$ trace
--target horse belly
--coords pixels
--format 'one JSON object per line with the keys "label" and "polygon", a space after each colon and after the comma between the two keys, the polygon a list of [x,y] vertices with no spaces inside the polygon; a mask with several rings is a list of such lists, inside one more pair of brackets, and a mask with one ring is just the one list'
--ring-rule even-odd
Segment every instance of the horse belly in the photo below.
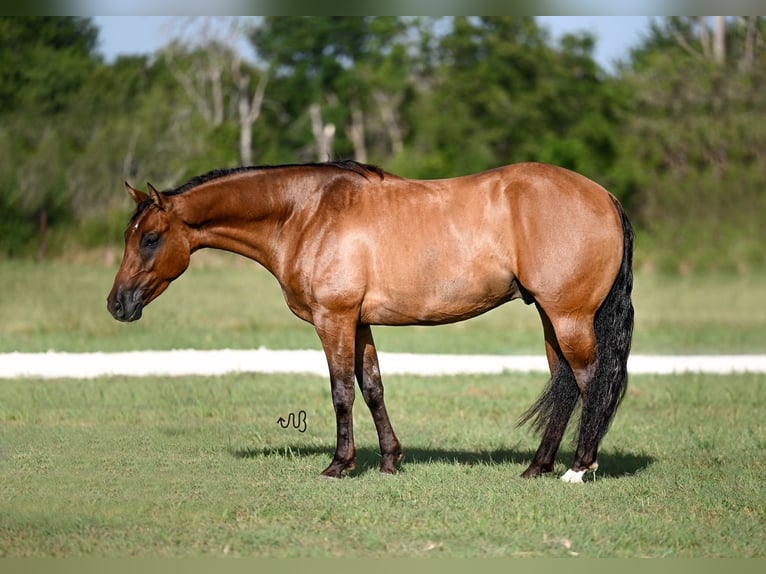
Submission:
{"label": "horse belly", "polygon": [[490,269],[486,266],[465,266],[460,273],[453,272],[461,269],[460,265],[448,266],[452,273],[445,274],[436,273],[434,268],[409,269],[400,266],[369,286],[362,305],[361,320],[367,324],[390,325],[431,325],[451,323],[469,319],[492,309],[516,296],[514,277],[509,271],[500,268]]}

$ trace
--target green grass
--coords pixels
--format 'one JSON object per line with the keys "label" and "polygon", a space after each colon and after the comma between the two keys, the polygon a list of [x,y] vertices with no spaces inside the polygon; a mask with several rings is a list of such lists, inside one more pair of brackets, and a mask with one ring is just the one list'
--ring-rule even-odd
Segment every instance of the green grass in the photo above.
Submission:
{"label": "green grass", "polygon": [[[0,381],[0,556],[449,556],[632,556],[737,557],[766,555],[765,447],[766,375],[637,377],[602,448],[599,473],[587,485],[566,485],[550,477],[531,482],[518,479],[537,446],[536,438],[513,424],[543,388],[542,375],[466,376],[440,378],[386,377],[389,411],[406,452],[401,474],[394,477],[378,474],[377,436],[362,400],[356,401],[358,468],[350,478],[332,482],[318,477],[332,456],[335,430],[327,380],[322,377],[254,374],[210,377]],[[189,271],[147,309],[141,322],[125,325],[112,320],[104,305],[116,269],[86,264],[0,262],[0,351],[70,351],[191,348],[319,348],[314,329],[291,315],[272,276],[239,258],[194,260]],[[766,308],[763,304],[764,275],[675,277],[638,273],[635,287],[636,325],[635,353],[729,353],[766,351]],[[381,351],[541,353],[543,336],[535,310],[516,301],[474,320],[446,327],[375,329]],[[307,432],[279,428],[277,418],[302,409],[307,412]],[[561,474],[572,457],[573,442],[567,439],[556,471]]]}
{"label": "green grass", "polygon": [[[543,386],[540,376],[388,377],[388,408],[406,452],[401,472],[395,476],[379,475],[376,439],[371,419],[360,399],[355,410],[359,464],[352,476],[336,482],[317,476],[330,459],[334,443],[334,421],[327,382],[321,377],[241,375],[216,378],[109,378],[94,380],[7,380],[0,383],[0,557],[47,556],[237,556],[494,557],[498,556],[665,557],[745,557],[766,555],[766,465],[765,376],[634,376],[627,398],[602,447],[599,472],[587,485],[565,485],[551,476],[531,482],[518,478],[537,445],[536,438],[513,424]],[[276,419],[300,408],[307,411],[307,432],[280,429]],[[567,439],[556,471],[562,473],[572,454],[572,441]]]}
{"label": "green grass", "polygon": [[[115,267],[53,263],[42,265],[26,262],[0,262],[0,352],[61,350],[66,351],[196,348],[320,348],[313,327],[292,315],[286,306],[276,280],[260,267],[239,257],[195,258],[190,269],[145,311],[142,321],[130,324],[117,323],[107,312],[105,300],[116,271]],[[766,305],[762,304],[766,276],[759,274],[743,276],[674,276],[638,274],[635,287],[636,327],[633,349],[635,353],[717,353],[766,352]],[[467,322],[437,327],[376,327],[374,332],[381,351],[518,354],[543,352],[542,329],[535,309],[516,301]]]}

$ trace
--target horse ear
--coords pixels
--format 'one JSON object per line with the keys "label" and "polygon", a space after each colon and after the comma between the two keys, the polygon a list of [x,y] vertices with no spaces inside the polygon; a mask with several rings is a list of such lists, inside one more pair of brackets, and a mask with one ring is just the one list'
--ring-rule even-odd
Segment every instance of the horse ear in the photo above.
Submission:
{"label": "horse ear", "polygon": [[140,204],[148,199],[148,195],[141,191],[134,188],[126,181],[124,183],[126,189],[128,193],[135,202],[136,204]]}
{"label": "horse ear", "polygon": [[166,204],[166,200],[165,196],[156,189],[151,183],[147,182],[147,187],[150,193],[150,195],[155,205],[161,209],[165,209]]}

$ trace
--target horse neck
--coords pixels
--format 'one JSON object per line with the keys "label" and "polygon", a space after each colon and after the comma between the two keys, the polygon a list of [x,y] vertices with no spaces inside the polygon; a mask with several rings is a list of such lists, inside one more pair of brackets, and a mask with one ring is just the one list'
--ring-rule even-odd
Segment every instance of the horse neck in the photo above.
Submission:
{"label": "horse neck", "polygon": [[204,248],[213,248],[233,252],[255,260],[273,272],[278,265],[278,254],[277,235],[282,224],[290,215],[292,202],[284,184],[273,180],[273,174],[254,173],[223,178],[206,183],[175,197],[176,210],[190,230],[191,252]]}

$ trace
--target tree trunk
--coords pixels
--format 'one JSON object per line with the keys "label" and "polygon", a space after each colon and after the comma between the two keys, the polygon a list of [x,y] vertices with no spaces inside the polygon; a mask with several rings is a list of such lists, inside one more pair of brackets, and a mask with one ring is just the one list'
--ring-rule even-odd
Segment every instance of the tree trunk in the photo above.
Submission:
{"label": "tree trunk", "polygon": [[48,239],[48,216],[46,208],[42,208],[39,217],[39,241],[37,258],[39,263],[45,261],[47,257]]}
{"label": "tree trunk", "polygon": [[381,91],[376,91],[373,95],[381,116],[385,128],[390,140],[392,152],[394,157],[398,156],[402,151],[404,146],[403,139],[403,134],[399,124],[395,108],[401,99],[400,97],[392,98]]}
{"label": "tree trunk", "polygon": [[751,69],[754,61],[755,61],[755,52],[757,28],[758,20],[759,16],[748,16],[746,19],[746,32],[745,45],[740,65],[742,69],[747,71]]}
{"label": "tree trunk", "polygon": [[354,159],[362,163],[367,163],[367,151],[365,141],[364,114],[358,102],[353,102],[351,112],[351,125],[349,126],[348,133],[354,148]]}
{"label": "tree trunk", "polygon": [[212,62],[211,61],[210,80],[212,91],[212,121],[214,126],[219,126],[223,124],[224,120],[224,99],[222,83],[222,68]]}
{"label": "tree trunk", "polygon": [[726,22],[724,16],[715,16],[713,52],[714,59],[717,64],[722,65],[725,63],[726,55]]}
{"label": "tree trunk", "polygon": [[319,104],[313,103],[309,108],[313,134],[315,139],[317,152],[317,161],[322,162],[332,160],[333,144],[336,126],[332,123],[324,124],[321,112],[321,108]]}
{"label": "tree trunk", "polygon": [[235,74],[238,78],[238,106],[240,126],[240,157],[242,165],[252,165],[253,161],[252,152],[252,138],[253,126],[260,115],[262,108],[268,77],[266,73],[262,74],[252,99],[250,99],[249,93],[249,89],[250,78],[240,74],[238,65]]}
{"label": "tree trunk", "polygon": [[252,129],[253,123],[243,119],[240,113],[240,161],[242,166],[249,166],[253,164],[252,151]]}

